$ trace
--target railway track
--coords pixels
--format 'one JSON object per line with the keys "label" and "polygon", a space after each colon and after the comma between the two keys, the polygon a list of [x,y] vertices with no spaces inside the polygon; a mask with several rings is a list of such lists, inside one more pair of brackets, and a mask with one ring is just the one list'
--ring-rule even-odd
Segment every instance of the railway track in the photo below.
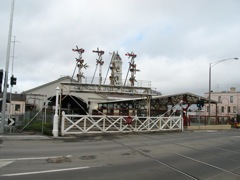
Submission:
{"label": "railway track", "polygon": [[[201,178],[197,176],[192,173],[185,170],[184,169],[174,165],[172,163],[166,162],[159,157],[152,155],[148,152],[143,151],[143,150],[133,146],[127,144],[118,140],[108,137],[109,140],[114,142],[131,150],[153,161],[154,161],[160,165],[162,165],[187,177],[185,178],[188,179],[192,179],[196,180]],[[227,174],[237,179],[240,179],[240,173],[237,173],[233,171],[234,169],[231,170],[225,169],[219,166],[202,161],[197,158],[193,158],[193,157],[172,151],[168,151],[167,153],[168,153],[175,157],[185,159],[185,160],[190,161],[195,164],[198,164],[207,168],[209,168],[218,171],[218,174]],[[148,140],[152,140],[156,141],[156,146],[155,151],[157,147],[158,149],[159,142],[164,142],[166,145],[166,141],[153,138],[155,136],[150,136],[139,134],[136,136],[140,136],[147,139],[143,142],[139,142],[138,140],[138,143],[142,143],[145,147],[149,147],[154,148],[154,147],[153,143],[149,144],[147,142]],[[201,154],[208,153],[207,151],[197,149],[197,148],[181,145],[183,144],[173,143],[176,146],[187,149],[196,151]],[[228,158],[223,156],[219,153],[217,153],[213,155],[215,156],[219,156],[217,158],[225,159],[239,164],[240,166],[240,161],[232,158]],[[216,150],[216,152],[220,149],[223,151],[229,151],[226,149],[216,148],[212,148],[212,150]],[[238,152],[233,152],[235,153],[239,155]],[[214,176],[213,175],[212,177],[208,179],[214,178]],[[209,142],[211,141],[210,139]]]}

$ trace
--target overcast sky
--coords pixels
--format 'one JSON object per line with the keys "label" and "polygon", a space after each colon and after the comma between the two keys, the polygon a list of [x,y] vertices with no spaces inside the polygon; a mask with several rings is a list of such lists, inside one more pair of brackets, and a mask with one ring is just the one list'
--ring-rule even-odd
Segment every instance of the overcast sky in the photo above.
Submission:
{"label": "overcast sky", "polygon": [[[105,52],[102,59],[105,63],[103,69],[104,79],[111,57],[110,52],[118,51],[124,63],[123,79],[125,78],[129,60],[124,53],[131,52],[137,53],[136,63],[139,70],[136,75],[137,80],[151,81],[151,87],[165,95],[175,93],[191,92],[200,95],[208,92],[209,68],[209,63],[229,58],[240,57],[240,0],[234,0],[107,0],[15,0],[14,17],[12,35],[16,37],[13,74],[17,77],[17,85],[13,87],[13,92],[22,92],[57,79],[64,75],[72,76],[74,71],[78,54],[71,50],[77,46],[84,49],[83,59],[90,66],[84,72],[85,76],[92,77],[95,69],[97,55],[91,51],[99,48]],[[240,61],[229,60],[212,67],[212,91],[225,91],[234,86],[240,91]],[[0,0],[0,69],[5,69],[6,56],[11,4],[11,0]],[[9,78],[12,73],[12,58],[9,67]]]}

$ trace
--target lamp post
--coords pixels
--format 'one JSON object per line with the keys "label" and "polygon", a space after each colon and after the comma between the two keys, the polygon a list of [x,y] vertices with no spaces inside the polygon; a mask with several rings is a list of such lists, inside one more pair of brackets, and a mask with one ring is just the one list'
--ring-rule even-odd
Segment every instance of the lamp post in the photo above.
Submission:
{"label": "lamp post", "polygon": [[58,86],[56,89],[56,96],[55,109],[55,113],[53,121],[53,128],[52,133],[54,137],[58,137],[58,127],[59,122],[58,118],[59,120],[58,112],[59,104],[58,100],[59,102],[59,97],[60,89]]}
{"label": "lamp post", "polygon": [[229,58],[213,62],[209,64],[209,97],[208,99],[209,103],[209,107],[208,111],[209,109],[208,116],[208,124],[210,124],[210,119],[211,109],[211,105],[210,107],[211,103],[211,68],[216,65],[222,62],[229,60],[238,60],[238,58],[234,57],[236,58]]}

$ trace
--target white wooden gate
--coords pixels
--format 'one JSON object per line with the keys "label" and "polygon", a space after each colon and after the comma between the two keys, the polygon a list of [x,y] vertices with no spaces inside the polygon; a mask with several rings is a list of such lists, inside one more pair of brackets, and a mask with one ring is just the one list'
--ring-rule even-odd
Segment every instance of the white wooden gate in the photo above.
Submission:
{"label": "white wooden gate", "polygon": [[131,117],[127,116],[108,116],[104,115],[100,116],[96,115],[78,115],[66,114],[63,110],[62,114],[61,127],[61,135],[63,136],[67,134],[75,134],[90,133],[125,132],[159,131],[178,130],[183,131],[182,116],[159,117],[139,117],[135,116]]}
{"label": "white wooden gate", "polygon": [[134,132],[159,131],[178,130],[182,131],[183,129],[182,119],[181,116],[159,117],[139,117],[135,116],[131,117],[127,116],[111,116],[101,115],[103,116],[95,115],[75,115],[65,114],[65,112],[62,112],[61,127],[61,135],[63,136],[69,134],[95,133],[126,132]]}

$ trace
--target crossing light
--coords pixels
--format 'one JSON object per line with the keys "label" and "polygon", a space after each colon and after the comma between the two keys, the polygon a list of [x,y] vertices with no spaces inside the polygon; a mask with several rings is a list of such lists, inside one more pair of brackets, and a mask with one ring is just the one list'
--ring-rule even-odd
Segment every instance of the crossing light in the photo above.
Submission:
{"label": "crossing light", "polygon": [[3,69],[0,69],[0,93],[2,93],[2,89],[3,75]]}
{"label": "crossing light", "polygon": [[201,100],[197,100],[197,106],[199,109],[203,109],[202,108],[204,105],[204,100],[202,98]]}
{"label": "crossing light", "polygon": [[16,85],[17,79],[16,77],[12,76],[11,77],[10,82],[11,86]]}
{"label": "crossing light", "polygon": [[0,84],[2,84],[3,80],[3,69],[0,69]]}

